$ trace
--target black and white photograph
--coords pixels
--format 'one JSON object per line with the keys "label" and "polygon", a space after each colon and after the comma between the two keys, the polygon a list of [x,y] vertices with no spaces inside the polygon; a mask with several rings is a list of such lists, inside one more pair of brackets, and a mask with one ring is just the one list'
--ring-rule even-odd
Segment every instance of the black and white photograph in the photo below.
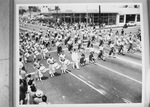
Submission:
{"label": "black and white photograph", "polygon": [[143,77],[144,73],[143,62],[143,36],[142,4],[138,3],[68,3],[56,4],[53,3],[49,4],[18,4],[16,10],[16,33],[17,55],[17,73],[15,74],[17,78],[16,84],[18,92],[17,95],[18,105],[37,105],[70,104],[135,104],[143,102]]}

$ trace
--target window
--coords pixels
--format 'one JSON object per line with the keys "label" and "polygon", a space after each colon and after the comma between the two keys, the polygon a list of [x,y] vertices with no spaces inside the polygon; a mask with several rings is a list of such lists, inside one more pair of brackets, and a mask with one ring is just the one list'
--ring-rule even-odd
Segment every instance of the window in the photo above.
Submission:
{"label": "window", "polygon": [[122,23],[124,22],[124,15],[120,15],[120,19],[119,22]]}
{"label": "window", "polygon": [[137,15],[137,22],[140,22],[140,15]]}
{"label": "window", "polygon": [[105,25],[115,25],[116,23],[116,14],[114,13],[101,13],[100,18],[101,23],[105,23]]}

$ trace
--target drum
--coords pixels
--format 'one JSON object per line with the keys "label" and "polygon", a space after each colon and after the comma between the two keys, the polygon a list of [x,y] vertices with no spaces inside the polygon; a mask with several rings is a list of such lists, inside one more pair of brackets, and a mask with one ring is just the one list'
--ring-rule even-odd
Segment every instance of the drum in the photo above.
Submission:
{"label": "drum", "polygon": [[44,53],[48,53],[48,49],[44,49]]}
{"label": "drum", "polygon": [[39,70],[42,72],[40,73],[44,73],[48,70],[44,67],[46,66],[41,66]]}
{"label": "drum", "polygon": [[38,51],[35,51],[35,54],[36,56],[40,54]]}
{"label": "drum", "polygon": [[53,66],[55,69],[58,69],[62,66],[57,63],[54,63]]}
{"label": "drum", "polygon": [[67,59],[63,62],[65,63],[63,64],[70,65],[71,62]]}

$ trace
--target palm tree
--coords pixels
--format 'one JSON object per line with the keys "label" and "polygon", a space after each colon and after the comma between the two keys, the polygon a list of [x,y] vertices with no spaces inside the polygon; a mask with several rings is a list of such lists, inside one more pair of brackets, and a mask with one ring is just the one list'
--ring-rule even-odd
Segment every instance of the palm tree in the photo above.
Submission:
{"label": "palm tree", "polygon": [[58,16],[58,11],[60,10],[59,6],[55,6],[55,10],[57,15],[56,18],[57,20]]}
{"label": "palm tree", "polygon": [[59,9],[60,10],[59,6],[55,6],[55,10],[58,15],[58,13]]}

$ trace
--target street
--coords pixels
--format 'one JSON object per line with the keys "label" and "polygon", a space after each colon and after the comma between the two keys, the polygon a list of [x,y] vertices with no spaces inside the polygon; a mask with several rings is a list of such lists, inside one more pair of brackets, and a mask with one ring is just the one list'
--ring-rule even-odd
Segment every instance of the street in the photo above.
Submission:
{"label": "street", "polygon": [[[107,56],[106,61],[98,60],[93,64],[89,63],[82,67],[80,67],[80,70],[74,69],[73,70],[72,65],[69,65],[68,68],[71,71],[65,74],[62,74],[60,69],[56,70],[55,76],[51,78],[48,73],[49,72],[44,73],[43,81],[36,81],[37,87],[39,89],[43,91],[46,96],[48,96],[48,102],[52,103],[53,104],[75,104],[94,103],[98,104],[103,103],[141,103],[142,99],[142,53],[138,51],[134,53],[127,53],[124,55],[116,55],[116,58],[111,58]],[[34,29],[35,31],[39,31],[41,29],[46,31],[47,27],[44,27],[30,24],[25,26],[21,26],[19,27],[21,32],[22,32],[26,30],[32,31]],[[51,52],[51,56],[56,60],[56,62],[60,64],[58,56],[56,51],[56,47],[52,47],[50,51]],[[30,63],[24,64],[27,69],[28,73],[32,73],[36,70],[33,67],[33,62]],[[126,28],[125,31],[128,35],[129,32],[135,33],[139,30],[139,26],[135,26],[137,27]],[[71,56],[67,49],[63,46],[63,49],[67,59],[71,60]],[[47,68],[48,68],[48,64],[47,64],[46,60],[42,59],[39,61]],[[98,51],[98,44],[94,44],[94,49]],[[89,54],[88,51],[85,56],[87,58]],[[115,31],[117,28],[112,29]],[[105,50],[108,51],[108,49]],[[121,30],[120,28],[119,31]]]}

